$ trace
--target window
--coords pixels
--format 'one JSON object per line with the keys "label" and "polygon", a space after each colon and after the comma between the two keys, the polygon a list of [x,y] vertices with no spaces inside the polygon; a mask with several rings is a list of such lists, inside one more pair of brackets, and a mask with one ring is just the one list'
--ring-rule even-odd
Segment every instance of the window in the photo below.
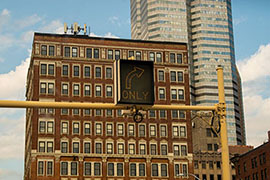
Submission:
{"label": "window", "polygon": [[182,171],[185,177],[186,176],[188,175],[187,167],[187,164],[183,164],[182,167]]}
{"label": "window", "polygon": [[86,57],[88,58],[92,58],[92,48],[86,48]]}
{"label": "window", "polygon": [[171,99],[174,100],[184,100],[184,90],[182,89],[171,89]]}
{"label": "window", "polygon": [[167,175],[167,164],[161,164],[161,175],[162,177],[166,177]]}
{"label": "window", "polygon": [[106,67],[106,79],[112,79],[112,68],[108,67]]}
{"label": "window", "polygon": [[180,152],[179,145],[175,145],[173,146],[174,150],[174,155],[176,156],[180,156]]}
{"label": "window", "polygon": [[84,153],[90,153],[91,145],[90,147],[90,142],[85,142],[84,145]]}
{"label": "window", "polygon": [[158,81],[164,81],[165,79],[164,75],[164,71],[163,70],[159,70],[158,73]]}
{"label": "window", "polygon": [[160,125],[160,136],[162,137],[166,137],[167,135],[167,129],[166,125]]}
{"label": "window", "polygon": [[39,124],[39,132],[41,133],[45,133],[46,131],[46,122],[44,121],[40,121]]}
{"label": "window", "polygon": [[165,118],[166,116],[166,111],[164,110],[159,110],[159,117],[161,118]]}
{"label": "window", "polygon": [[95,147],[96,149],[95,150],[96,154],[102,154],[102,144],[100,143],[95,143]]}
{"label": "window", "polygon": [[86,116],[90,116],[91,112],[91,110],[89,109],[84,109],[84,115]]}
{"label": "window", "polygon": [[134,57],[134,51],[129,51],[129,57],[128,55],[129,58]]}
{"label": "window", "polygon": [[47,132],[49,133],[53,133],[54,132],[54,128],[53,124],[55,124],[51,121],[47,122]]}
{"label": "window", "polygon": [[91,94],[91,89],[90,85],[84,85],[84,96],[90,96]]}
{"label": "window", "polygon": [[202,161],[201,164],[202,162],[202,169],[206,169],[206,161]]}
{"label": "window", "polygon": [[95,77],[97,78],[101,78],[101,67],[95,67]]}
{"label": "window", "polygon": [[54,94],[54,83],[48,83],[48,94]]}
{"label": "window", "polygon": [[95,112],[95,116],[101,116],[102,114],[102,113],[101,109],[96,109]]}
{"label": "window", "polygon": [[46,56],[47,54],[47,45],[42,45],[41,48],[41,55],[42,55]]}
{"label": "window", "polygon": [[178,64],[182,64],[182,54],[177,54],[177,62]]}
{"label": "window", "polygon": [[61,108],[61,115],[68,115],[69,110],[67,108],[63,108],[62,110]]}
{"label": "window", "polygon": [[173,126],[173,136],[175,137],[179,137],[179,127],[177,126]]}
{"label": "window", "polygon": [[157,148],[156,144],[150,144],[150,154],[153,155],[157,155]]}
{"label": "window", "polygon": [[145,155],[146,153],[145,144],[140,144],[140,153],[141,155]]}
{"label": "window", "polygon": [[110,136],[113,135],[113,124],[106,124],[106,134]]}
{"label": "window", "polygon": [[117,147],[118,151],[118,154],[124,154],[124,144],[122,143],[118,143],[118,149]]}
{"label": "window", "polygon": [[213,165],[213,161],[209,161],[208,164],[209,162],[209,169],[213,169],[214,167]]}
{"label": "window", "polygon": [[175,164],[174,167],[174,173],[176,177],[178,177],[180,173],[180,165],[179,164]]}
{"label": "window", "polygon": [[53,152],[53,142],[47,142],[47,152],[49,153]]}
{"label": "window", "polygon": [[180,126],[180,137],[186,137],[186,127],[184,126]]}
{"label": "window", "polygon": [[89,135],[91,131],[89,130],[91,129],[90,126],[91,128],[90,123],[84,123],[84,133],[85,135]]}
{"label": "window", "polygon": [[114,176],[114,163],[108,163],[108,176]]}
{"label": "window", "polygon": [[84,77],[89,78],[90,76],[90,66],[84,66]]}
{"label": "window", "polygon": [[100,176],[101,174],[101,164],[99,163],[94,163],[94,175],[96,176]]}
{"label": "window", "polygon": [[77,175],[77,162],[71,162],[71,175]]}
{"label": "window", "polygon": [[75,77],[79,77],[80,75],[79,70],[79,66],[73,66],[73,76]]}
{"label": "window", "polygon": [[43,64],[39,65],[41,66],[40,74],[43,75],[47,75],[47,64]]}
{"label": "window", "polygon": [[96,135],[101,135],[102,133],[102,124],[100,123],[96,123]]}
{"label": "window", "polygon": [[73,134],[79,134],[79,123],[77,122],[75,123],[73,123]]}
{"label": "window", "polygon": [[107,109],[106,112],[106,117],[112,117],[113,113],[112,109]]}
{"label": "window", "polygon": [[130,176],[136,176],[136,164],[135,163],[131,163],[130,166]]}
{"label": "window", "polygon": [[130,136],[134,136],[135,134],[135,128],[134,124],[129,124],[128,127],[128,135]]}
{"label": "window", "polygon": [[44,173],[44,162],[42,161],[38,161],[38,175],[43,175]]}
{"label": "window", "polygon": [[68,162],[61,162],[61,175],[68,175]]}
{"label": "window", "polygon": [[112,86],[106,86],[106,96],[108,97],[112,97]]}
{"label": "window", "polygon": [[90,176],[91,174],[91,163],[87,162],[84,164],[84,173],[86,176]]}
{"label": "window", "polygon": [[155,113],[156,115],[155,110],[149,110],[149,118],[155,118],[156,117]]}
{"label": "window", "polygon": [[161,155],[167,155],[167,145],[166,144],[162,144],[161,147]]}
{"label": "window", "polygon": [[40,93],[42,94],[46,94],[46,89],[47,83],[40,83]]}
{"label": "window", "polygon": [[139,165],[139,176],[145,176],[145,164],[141,163]]}
{"label": "window", "polygon": [[107,143],[106,146],[107,154],[113,154],[113,144],[111,143]]}
{"label": "window", "polygon": [[176,82],[176,71],[171,71],[170,74],[170,81],[172,82]]}
{"label": "window", "polygon": [[129,154],[135,154],[135,144],[130,144],[128,145],[129,149],[128,147],[129,151]]}
{"label": "window", "polygon": [[108,59],[113,59],[113,50],[108,50]]}
{"label": "window", "polygon": [[207,149],[208,151],[212,151],[213,149],[213,148],[212,144],[207,144]]}
{"label": "window", "polygon": [[152,164],[152,176],[158,176],[158,164]]}
{"label": "window", "polygon": [[208,137],[212,137],[212,135],[211,128],[206,128],[206,136]]}
{"label": "window", "polygon": [[162,58],[161,53],[156,53],[156,62],[161,63],[162,62]]}
{"label": "window", "polygon": [[175,54],[174,53],[170,53],[170,63],[175,63]]}
{"label": "window", "polygon": [[118,136],[123,136],[124,134],[124,124],[117,124],[117,132]]}
{"label": "window", "polygon": [[39,144],[39,152],[45,152],[45,141],[40,141]]}
{"label": "window", "polygon": [[54,51],[55,47],[53,46],[49,46],[49,56],[54,56]]}
{"label": "window", "polygon": [[120,50],[115,50],[115,60],[121,59],[120,58]]}
{"label": "window", "polygon": [[47,161],[47,175],[51,176],[52,174],[53,176],[53,162],[51,161]]}
{"label": "window", "polygon": [[178,70],[177,75],[178,82],[183,82],[183,72],[179,72]]}
{"label": "window", "polygon": [[70,47],[65,47],[64,52],[65,50],[65,57],[70,57]]}
{"label": "window", "polygon": [[183,156],[187,156],[187,146],[185,145],[181,145],[181,155]]}
{"label": "window", "polygon": [[117,176],[123,176],[123,168],[124,170],[123,165],[122,163],[117,163]]}
{"label": "window", "polygon": [[68,65],[63,65],[62,68],[62,76],[68,76]]}
{"label": "window", "polygon": [[80,85],[81,84],[73,84],[73,95],[75,96],[79,96],[80,92],[79,93]]}
{"label": "window", "polygon": [[196,161],[198,160],[194,161],[194,169],[198,169],[199,167],[198,161]]}
{"label": "window", "polygon": [[156,126],[154,125],[150,125],[150,136],[156,136]]}
{"label": "window", "polygon": [[79,142],[73,142],[73,153],[79,153]]}
{"label": "window", "polygon": [[95,88],[95,93],[96,97],[101,97],[101,85],[96,85]]}
{"label": "window", "polygon": [[217,169],[221,169],[221,162],[219,161],[216,162]]}
{"label": "window", "polygon": [[145,125],[139,125],[139,135],[140,137],[144,137],[145,135]]}
{"label": "window", "polygon": [[151,61],[155,61],[155,53],[154,52],[150,52],[149,55],[149,60]]}
{"label": "window", "polygon": [[62,86],[62,95],[68,95],[68,84],[67,83],[63,83]]}
{"label": "window", "polygon": [[161,100],[165,100],[165,89],[163,88],[159,88],[159,99]]}
{"label": "window", "polygon": [[77,57],[78,55],[78,48],[74,47],[72,47],[72,57]]}
{"label": "window", "polygon": [[99,49],[94,49],[94,58],[97,59],[99,58]]}
{"label": "window", "polygon": [[68,151],[68,143],[66,142],[61,142],[61,153],[67,153]]}
{"label": "window", "polygon": [[68,132],[68,122],[62,122],[62,129],[61,127],[62,131],[62,134],[67,134]]}
{"label": "window", "polygon": [[141,60],[141,52],[137,51],[136,52],[136,60]]}

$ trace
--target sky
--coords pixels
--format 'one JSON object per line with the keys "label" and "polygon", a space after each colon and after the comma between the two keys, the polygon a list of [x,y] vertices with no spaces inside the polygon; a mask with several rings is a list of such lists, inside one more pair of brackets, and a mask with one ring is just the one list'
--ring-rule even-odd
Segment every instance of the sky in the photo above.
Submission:
{"label": "sky", "polygon": [[[57,0],[48,0],[44,1],[38,0],[0,0],[0,7],[0,100],[24,100],[25,90],[25,82],[30,59],[31,48],[32,44],[33,32],[63,33],[63,25],[65,21],[69,25],[77,21],[80,25],[87,24],[91,30],[91,35],[111,37],[127,38],[131,38],[130,27],[130,7],[129,0]],[[258,2],[253,0],[233,0],[232,4],[235,46],[237,65],[242,78],[243,93],[247,140],[248,145],[257,146],[267,141],[267,131],[270,130],[270,69],[270,37],[269,33],[270,25],[270,14],[269,10],[270,4],[270,0],[259,0]],[[0,179],[13,180],[22,179],[24,168],[24,145],[25,123],[25,109],[0,109]]]}

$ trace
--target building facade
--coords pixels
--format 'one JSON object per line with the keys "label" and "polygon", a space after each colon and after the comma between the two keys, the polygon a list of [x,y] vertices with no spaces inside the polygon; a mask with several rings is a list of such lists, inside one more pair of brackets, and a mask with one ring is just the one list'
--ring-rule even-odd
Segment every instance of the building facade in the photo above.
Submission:
{"label": "building facade", "polygon": [[270,177],[270,131],[268,131],[268,141],[263,144],[244,154],[232,158],[232,162],[235,164],[236,170],[236,175],[237,179],[248,180],[256,179],[257,180],[268,180]]}
{"label": "building facade", "polygon": [[[188,173],[193,173],[193,167],[191,121],[190,112],[171,110],[147,111],[144,121],[136,124],[131,117],[122,117],[122,111],[109,109],[72,109],[28,108],[26,112],[25,159],[24,179],[53,179],[70,180],[81,179],[90,180],[115,179],[119,180],[136,179],[144,180],[157,179],[174,179],[183,174],[182,178],[189,179]],[[84,35],[67,35],[35,33],[34,38],[30,65],[28,70],[26,98],[30,101],[65,102],[114,103],[115,89],[114,62],[120,59],[127,59],[132,56],[137,60],[148,61],[154,61],[154,78],[155,104],[173,104],[190,105],[187,46],[185,43],[114,39],[91,37]]]}
{"label": "building facade", "polygon": [[228,144],[233,145],[242,145],[246,144],[246,140],[241,88],[241,80],[235,62],[234,42],[233,33],[231,2],[230,0],[130,0],[131,12],[131,34],[133,39],[185,42],[188,43],[190,70],[191,100],[192,104],[197,105],[213,105],[218,103],[217,79],[216,68],[218,65],[222,65],[224,69],[225,98],[227,107]]}

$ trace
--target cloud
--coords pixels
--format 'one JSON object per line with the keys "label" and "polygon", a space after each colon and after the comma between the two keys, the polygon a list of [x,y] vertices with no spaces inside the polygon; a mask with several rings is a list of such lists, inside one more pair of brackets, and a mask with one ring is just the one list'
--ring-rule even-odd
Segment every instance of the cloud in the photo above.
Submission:
{"label": "cloud", "polygon": [[270,44],[260,46],[257,52],[248,58],[238,63],[239,70],[242,77],[243,87],[243,94],[245,113],[246,128],[247,136],[247,140],[248,144],[252,145],[257,146],[261,144],[267,140],[267,133],[270,129],[269,119],[270,115],[270,91],[269,93],[270,85],[270,72],[268,68],[270,64],[269,60],[270,58]]}
{"label": "cloud", "polygon": [[42,27],[37,30],[41,32],[52,33],[63,34],[64,32],[64,24],[59,20],[54,20],[52,21],[48,24],[47,24]]}
{"label": "cloud", "polygon": [[236,26],[248,20],[247,19],[247,18],[242,16],[241,17],[233,19],[233,24]]}
{"label": "cloud", "polygon": [[262,45],[256,53],[247,59],[238,63],[239,68],[241,72],[242,78],[245,81],[251,81],[256,80],[263,77],[270,76],[270,72],[268,68],[269,66],[270,68],[270,60],[269,62],[270,56],[270,44],[266,44],[268,45]]}
{"label": "cloud", "polygon": [[24,99],[26,83],[26,79],[28,67],[30,62],[30,57],[27,58],[27,59],[21,62],[21,64],[16,67],[15,70],[11,70],[11,71],[5,74],[0,74],[0,82],[1,86],[0,91],[0,99],[20,99],[20,100]]}
{"label": "cloud", "polygon": [[15,24],[16,29],[23,29],[23,28],[32,26],[38,23],[39,22],[41,22],[43,18],[42,18],[36,14],[29,16],[22,19],[16,21]]}
{"label": "cloud", "polygon": [[109,17],[109,22],[113,24],[115,24],[119,26],[121,26],[121,23],[119,17],[115,16],[111,16],[113,17]]}
{"label": "cloud", "polygon": [[106,33],[104,37],[109,38],[119,38],[119,37],[114,35],[110,32]]}
{"label": "cloud", "polygon": [[14,171],[9,169],[0,169],[0,179],[11,180],[15,180],[22,179],[23,174],[19,173],[18,171]]}

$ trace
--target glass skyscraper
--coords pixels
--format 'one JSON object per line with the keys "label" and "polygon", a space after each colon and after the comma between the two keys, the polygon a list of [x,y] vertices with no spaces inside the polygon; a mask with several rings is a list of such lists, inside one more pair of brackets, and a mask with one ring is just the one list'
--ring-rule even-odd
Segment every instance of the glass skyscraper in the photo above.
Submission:
{"label": "glass skyscraper", "polygon": [[216,72],[216,68],[219,64],[224,67],[224,80],[227,111],[228,143],[232,145],[237,145],[246,144],[246,140],[243,109],[241,83],[241,79],[235,63],[235,57],[233,31],[232,19],[231,0],[130,0],[131,12],[131,31],[133,40],[134,39],[184,42],[188,43],[189,49],[190,77],[192,104],[197,105],[212,105],[218,103],[217,77]]}

